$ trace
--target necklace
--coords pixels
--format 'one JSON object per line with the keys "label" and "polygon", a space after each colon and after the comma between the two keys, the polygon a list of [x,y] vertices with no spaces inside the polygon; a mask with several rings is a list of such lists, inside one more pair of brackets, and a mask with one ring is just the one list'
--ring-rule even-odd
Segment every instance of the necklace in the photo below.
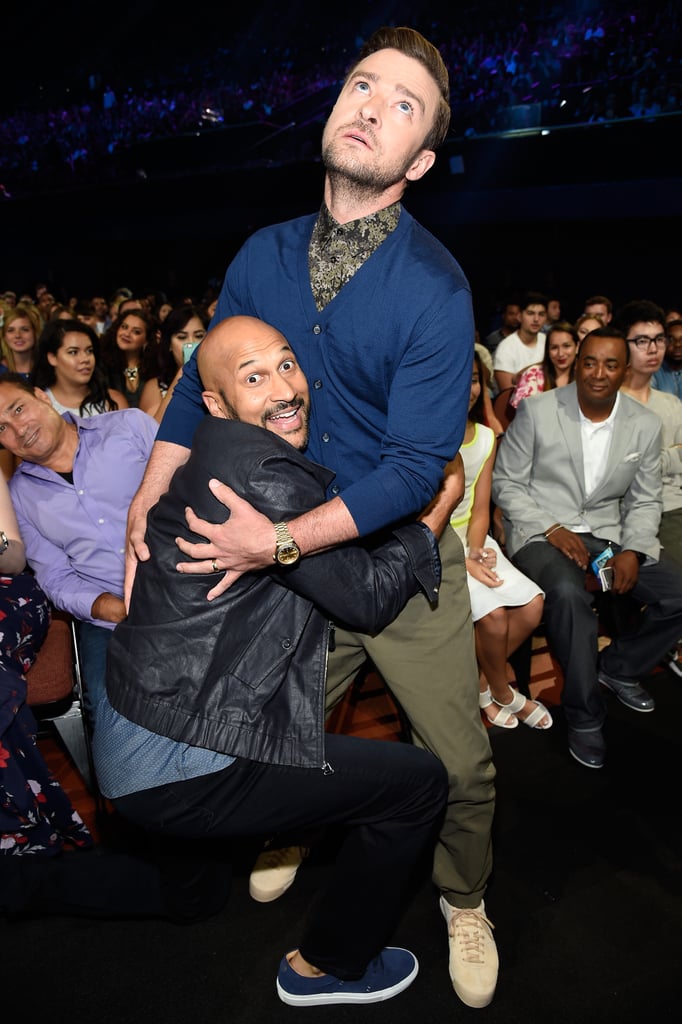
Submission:
{"label": "necklace", "polygon": [[125,368],[124,373],[127,379],[131,382],[135,381],[138,377],[138,370],[137,366],[132,368]]}

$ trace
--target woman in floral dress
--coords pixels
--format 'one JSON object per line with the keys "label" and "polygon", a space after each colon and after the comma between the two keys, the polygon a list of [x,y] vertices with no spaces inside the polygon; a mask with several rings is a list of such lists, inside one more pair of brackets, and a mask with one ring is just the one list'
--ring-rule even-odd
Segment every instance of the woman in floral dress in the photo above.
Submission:
{"label": "woman in floral dress", "polygon": [[26,702],[27,686],[25,675],[33,663],[50,624],[50,607],[47,598],[26,566],[24,549],[5,479],[0,474],[0,857],[30,855],[51,856],[61,851],[65,844],[84,848],[93,846],[93,838],[44,760],[37,744],[37,725],[33,714]]}

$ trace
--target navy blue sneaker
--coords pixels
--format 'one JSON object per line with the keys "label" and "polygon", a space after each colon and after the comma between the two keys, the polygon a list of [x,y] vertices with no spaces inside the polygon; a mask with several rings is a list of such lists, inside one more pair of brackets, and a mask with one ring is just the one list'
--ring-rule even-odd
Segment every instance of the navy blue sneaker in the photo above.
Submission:
{"label": "navy blue sneaker", "polygon": [[282,958],[277,979],[277,993],[284,1003],[295,1006],[309,1006],[351,1003],[372,1003],[389,999],[403,991],[412,983],[418,972],[418,961],[410,951],[396,947],[386,947],[369,965],[364,975],[357,980],[342,980],[328,974],[315,978],[301,976],[291,968],[286,958]]}

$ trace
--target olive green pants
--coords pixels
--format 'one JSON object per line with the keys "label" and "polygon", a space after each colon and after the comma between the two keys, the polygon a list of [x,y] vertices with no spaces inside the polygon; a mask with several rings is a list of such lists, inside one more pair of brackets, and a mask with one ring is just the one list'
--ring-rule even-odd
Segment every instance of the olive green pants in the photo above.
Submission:
{"label": "olive green pants", "polygon": [[682,567],[682,508],[671,510],[663,513],[661,518],[658,537],[663,549],[662,554]]}
{"label": "olive green pants", "polygon": [[495,775],[489,739],[480,715],[478,673],[463,548],[453,530],[446,528],[440,543],[443,572],[437,607],[431,605],[421,592],[411,599],[394,622],[375,637],[336,629],[335,649],[330,653],[327,686],[327,711],[332,711],[368,656],[407,715],[411,727],[413,742],[438,756],[449,775],[449,799],[434,858],[433,880],[450,904],[465,908],[480,904],[492,866],[491,833],[495,797],[494,780]]}

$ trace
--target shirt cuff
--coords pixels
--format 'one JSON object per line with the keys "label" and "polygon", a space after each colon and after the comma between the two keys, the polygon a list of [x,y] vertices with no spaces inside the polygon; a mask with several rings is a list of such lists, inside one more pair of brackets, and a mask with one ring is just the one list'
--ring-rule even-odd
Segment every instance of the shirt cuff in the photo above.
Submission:
{"label": "shirt cuff", "polygon": [[428,600],[432,602],[437,600],[441,581],[442,568],[438,540],[428,526],[419,520],[405,526],[401,526],[394,531],[394,535],[399,539],[405,548],[411,563],[414,574]]}

